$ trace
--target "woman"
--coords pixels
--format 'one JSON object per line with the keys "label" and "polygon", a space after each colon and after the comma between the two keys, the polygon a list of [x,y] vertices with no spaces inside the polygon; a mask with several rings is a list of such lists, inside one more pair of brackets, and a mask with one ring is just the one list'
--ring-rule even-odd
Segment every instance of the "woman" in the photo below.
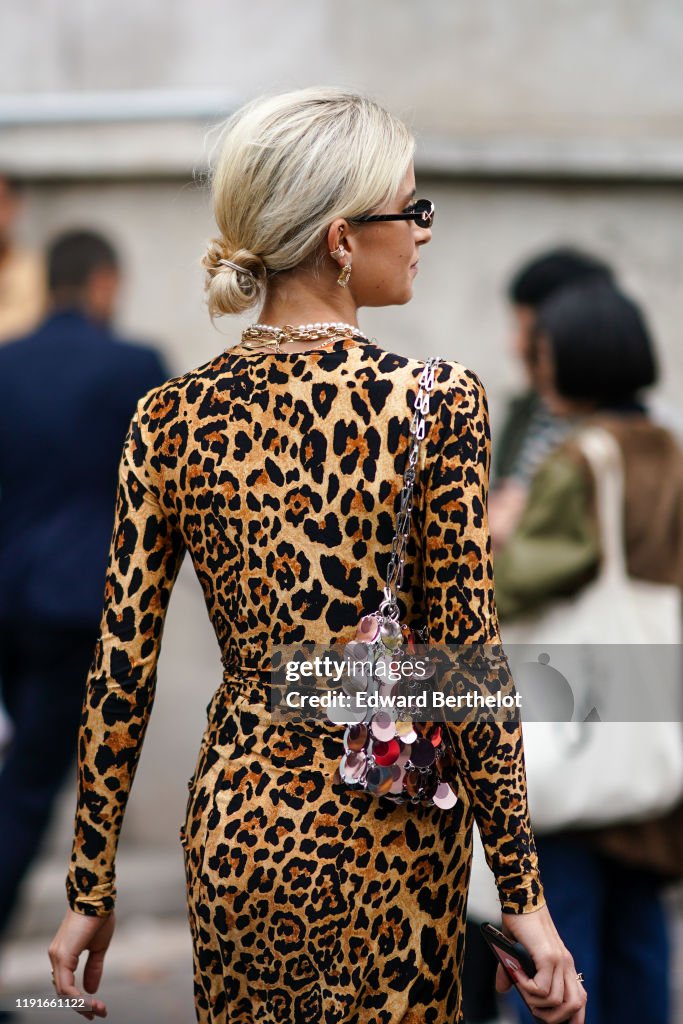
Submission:
{"label": "woman", "polygon": [[[142,398],[125,444],[101,635],[88,683],[80,745],[80,787],[75,840],[67,885],[70,907],[50,950],[58,992],[73,994],[75,962],[83,949],[91,950],[90,987],[98,984],[113,925],[114,849],[149,713],[164,615],[184,550],[190,553],[222,652],[225,679],[213,696],[182,829],[193,942],[197,1020],[217,1024],[258,1021],[452,1022],[461,1019],[459,981],[473,811],[495,870],[507,928],[530,948],[539,973],[525,984],[542,1017],[560,1006],[575,1024],[583,1022],[585,994],[545,907],[527,813],[520,729],[460,730],[462,795],[452,811],[393,804],[333,781],[343,730],[317,722],[294,733],[268,716],[269,645],[351,638],[360,615],[377,607],[382,594],[378,581],[390,555],[397,472],[408,444],[409,408],[423,364],[388,352],[358,331],[357,308],[409,302],[421,248],[431,237],[431,203],[414,204],[413,140],[404,125],[368,99],[333,89],[310,89],[254,102],[229,120],[212,184],[219,234],[204,259],[212,315],[240,313],[263,301],[258,326],[208,363]],[[489,447],[485,394],[477,378],[457,363],[445,363],[437,376],[438,409],[430,417],[421,531],[411,536],[414,582],[424,567],[430,637],[443,642],[493,641],[498,637],[485,513]],[[417,582],[406,598],[410,616],[422,593]]]}
{"label": "woman", "polygon": [[[572,419],[576,430],[590,423],[601,425],[617,439],[624,465],[626,562],[630,577],[683,587],[683,454],[671,432],[650,420],[641,392],[656,381],[656,362],[650,334],[639,307],[608,282],[592,282],[568,287],[541,306],[536,333],[537,374],[547,405],[557,415]],[[540,835],[536,840],[544,871],[544,886],[562,934],[578,957],[591,999],[590,1024],[667,1024],[670,1019],[669,941],[661,885],[683,874],[683,809],[679,809],[647,822]],[[506,624],[552,600],[578,593],[596,574],[601,557],[593,475],[574,438],[568,438],[536,472],[522,517],[505,546],[496,555],[496,597],[505,635]],[[531,1017],[521,1010],[525,1024]]]}

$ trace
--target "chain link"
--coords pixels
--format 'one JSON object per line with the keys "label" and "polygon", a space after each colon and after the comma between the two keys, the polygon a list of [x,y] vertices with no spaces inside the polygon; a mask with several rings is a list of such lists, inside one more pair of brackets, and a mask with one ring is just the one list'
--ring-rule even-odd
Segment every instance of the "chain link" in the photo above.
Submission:
{"label": "chain link", "polygon": [[397,617],[398,609],[396,598],[396,591],[402,588],[404,571],[405,555],[411,527],[412,499],[420,446],[426,431],[426,418],[429,413],[430,392],[434,388],[436,367],[440,361],[440,357],[431,357],[426,363],[419,379],[419,387],[414,406],[414,411],[410,427],[410,438],[400,498],[400,509],[397,516],[395,532],[392,544],[384,591],[385,597],[383,604],[385,613]]}
{"label": "chain link", "polygon": [[335,341],[354,336],[359,336],[368,341],[367,337],[360,330],[352,325],[343,323],[330,323],[322,324],[296,325],[285,324],[281,327],[270,325],[254,324],[244,329],[241,336],[241,344],[248,349],[272,349],[276,351],[281,351],[280,345],[294,342],[325,342],[330,345]]}

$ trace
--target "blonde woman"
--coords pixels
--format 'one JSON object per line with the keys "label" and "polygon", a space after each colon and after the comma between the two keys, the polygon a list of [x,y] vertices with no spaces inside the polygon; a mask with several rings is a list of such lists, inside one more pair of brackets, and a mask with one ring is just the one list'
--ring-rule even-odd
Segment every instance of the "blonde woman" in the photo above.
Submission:
{"label": "blonde woman", "polygon": [[[423,246],[431,239],[433,204],[415,200],[412,136],[403,124],[369,99],[333,88],[315,88],[255,101],[229,119],[212,181],[218,234],[205,255],[209,309],[214,317],[260,307],[259,323],[208,363],[151,391],[140,401],[124,446],[101,632],[88,680],[79,748],[79,793],[72,858],[67,881],[69,908],[50,949],[57,993],[77,994],[74,975],[80,953],[89,950],[84,987],[96,991],[114,922],[114,862],[119,831],[151,707],[165,610],[184,554],[190,554],[222,652],[224,675],[211,703],[180,835],[185,855],[189,918],[194,946],[196,1016],[202,1024],[314,1021],[451,1024],[461,1020],[460,975],[474,814],[496,877],[506,928],[528,946],[539,968],[535,979],[524,983],[541,1019],[583,1022],[585,995],[544,903],[527,811],[521,735],[518,726],[452,730],[460,753],[458,802],[452,808],[394,803],[335,780],[344,730],[323,722],[275,722],[268,711],[269,654],[274,644],[350,639],[361,615],[377,607],[391,546],[398,469],[408,444],[409,409],[424,363],[386,351],[357,328],[358,308],[409,302]],[[434,642],[492,642],[498,638],[486,514],[489,437],[485,394],[477,377],[455,361],[439,366],[421,468],[425,481],[408,548],[405,614],[418,616],[423,598]],[[95,999],[89,1016],[105,1014],[104,1002]]]}

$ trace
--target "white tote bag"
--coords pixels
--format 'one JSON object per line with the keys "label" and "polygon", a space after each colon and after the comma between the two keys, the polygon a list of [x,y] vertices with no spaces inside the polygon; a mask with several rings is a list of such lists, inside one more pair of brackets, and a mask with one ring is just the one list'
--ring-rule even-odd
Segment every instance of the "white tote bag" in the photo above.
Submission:
{"label": "white tote bag", "polygon": [[[522,715],[530,810],[533,827],[539,834],[567,828],[592,827],[653,818],[675,806],[683,794],[683,754],[681,640],[681,596],[679,588],[629,578],[625,562],[623,466],[620,447],[608,430],[591,426],[578,433],[577,440],[590,465],[595,481],[602,558],[597,578],[570,599],[554,601],[537,614],[503,625],[502,637],[522,699]],[[575,703],[571,721],[525,720],[522,657],[540,661],[539,653],[569,682]]]}

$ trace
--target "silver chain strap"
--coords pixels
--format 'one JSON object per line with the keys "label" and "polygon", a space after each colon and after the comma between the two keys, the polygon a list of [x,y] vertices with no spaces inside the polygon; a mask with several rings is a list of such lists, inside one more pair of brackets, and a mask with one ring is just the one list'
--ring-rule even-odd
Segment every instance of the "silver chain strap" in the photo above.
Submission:
{"label": "silver chain strap", "polygon": [[410,426],[410,438],[405,467],[399,509],[384,590],[385,597],[379,608],[380,613],[395,620],[399,618],[399,610],[395,594],[403,585],[405,554],[411,527],[412,501],[420,444],[425,436],[430,397],[435,381],[435,370],[442,358],[438,357],[432,357],[426,362],[419,379],[419,389],[415,399],[413,416]]}

